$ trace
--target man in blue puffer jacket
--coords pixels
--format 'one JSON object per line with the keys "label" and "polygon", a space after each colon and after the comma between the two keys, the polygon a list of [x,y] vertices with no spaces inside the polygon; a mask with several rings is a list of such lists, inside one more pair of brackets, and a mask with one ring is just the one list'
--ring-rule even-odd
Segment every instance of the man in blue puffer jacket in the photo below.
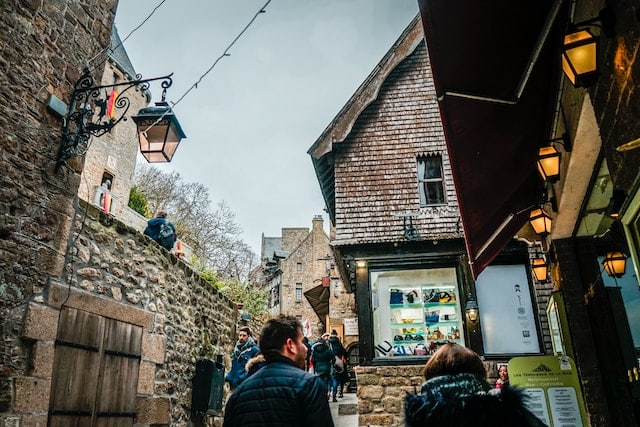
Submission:
{"label": "man in blue puffer jacket", "polygon": [[232,393],[225,407],[223,427],[260,427],[264,426],[277,427],[334,427],[328,402],[326,385],[316,376],[304,371],[307,349],[303,342],[303,332],[301,323],[295,317],[283,316],[268,321],[263,328],[259,342],[260,350],[266,360],[266,365],[248,378]]}

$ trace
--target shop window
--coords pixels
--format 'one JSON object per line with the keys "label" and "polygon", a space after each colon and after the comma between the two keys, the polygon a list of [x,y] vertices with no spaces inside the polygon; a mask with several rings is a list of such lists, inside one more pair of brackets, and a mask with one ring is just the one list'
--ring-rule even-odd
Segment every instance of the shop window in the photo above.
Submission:
{"label": "shop window", "polygon": [[[619,288],[620,296],[624,304],[624,308],[632,338],[634,348],[640,348],[640,294],[638,286],[638,281],[633,266],[631,265],[631,257],[627,261],[625,272],[621,277],[612,277],[608,276],[604,269],[601,269],[601,276],[605,287],[610,287]],[[598,257],[598,262],[601,267],[603,264],[603,257]]]}
{"label": "shop window", "polygon": [[[640,262],[640,191],[636,191],[621,219],[623,225],[631,257],[627,259],[627,263],[625,273],[621,278],[617,279],[617,285],[621,287],[621,291],[635,348],[640,348],[640,294],[638,291],[638,278]],[[605,286],[611,282],[616,283],[613,279],[603,275]]]}
{"label": "shop window", "polygon": [[531,289],[529,282],[527,268],[521,264],[515,265],[487,266],[476,280],[476,293],[485,355],[523,354],[540,353],[541,350]]}
{"label": "shop window", "polygon": [[437,205],[441,205],[445,203],[443,183],[442,158],[440,155],[434,155],[432,156],[422,156],[417,158],[417,165],[418,181],[420,202],[421,206]]}
{"label": "shop window", "polygon": [[437,268],[431,269],[396,270],[390,271],[370,271],[370,277],[372,289],[373,327],[375,357],[421,356],[431,354],[442,344],[448,342],[464,343],[462,318],[456,272],[454,268]]}

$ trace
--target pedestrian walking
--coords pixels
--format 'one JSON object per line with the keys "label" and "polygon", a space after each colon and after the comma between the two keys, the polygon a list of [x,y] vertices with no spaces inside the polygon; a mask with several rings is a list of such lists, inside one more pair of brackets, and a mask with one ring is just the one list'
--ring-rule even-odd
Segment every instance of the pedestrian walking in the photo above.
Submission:
{"label": "pedestrian walking", "polygon": [[238,338],[232,354],[232,365],[230,370],[225,377],[225,381],[230,383],[231,391],[236,388],[247,378],[248,374],[246,367],[247,362],[258,354],[259,348],[253,338],[250,328],[246,326],[241,326],[238,331]]}
{"label": "pedestrian walking", "polygon": [[336,329],[332,330],[327,342],[331,350],[333,356],[331,374],[331,385],[330,390],[333,402],[337,401],[336,396],[343,398],[344,375],[346,371],[346,367],[345,363],[346,357],[346,351],[340,340]]}
{"label": "pedestrian walking", "polygon": [[267,425],[271,427],[333,427],[334,425],[326,395],[326,386],[319,378],[305,371],[305,359],[307,350],[303,342],[302,325],[295,317],[283,316],[267,321],[261,332],[259,342],[260,350],[267,363],[243,382],[231,395],[226,404],[224,416],[223,427],[261,427]]}
{"label": "pedestrian walking", "polygon": [[[329,398],[331,397],[330,393],[331,383],[331,373],[333,360],[333,355],[328,343],[329,333],[326,333],[319,337],[312,346],[311,360],[314,368],[315,375],[319,377],[324,382],[327,396]],[[333,401],[337,401],[335,397]]]}

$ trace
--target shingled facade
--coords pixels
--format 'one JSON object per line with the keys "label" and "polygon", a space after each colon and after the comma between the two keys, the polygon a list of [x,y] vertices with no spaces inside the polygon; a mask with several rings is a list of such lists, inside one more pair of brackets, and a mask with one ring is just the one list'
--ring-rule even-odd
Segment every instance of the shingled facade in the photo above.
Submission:
{"label": "shingled facade", "polygon": [[[427,51],[420,21],[416,17],[393,46],[309,150],[335,231],[331,241],[340,273],[349,290],[355,293],[359,325],[361,365],[370,367],[355,369],[359,374],[360,424],[402,425],[402,396],[420,382],[410,375],[426,362],[429,354],[443,342],[451,341],[468,346],[484,356],[491,376],[498,364],[526,350],[541,355],[551,350],[544,310],[550,289],[534,282],[527,267],[529,246],[515,240],[498,256],[488,275],[509,283],[514,273],[520,284],[514,289],[522,293],[528,314],[526,333],[517,345],[497,352],[491,336],[483,331],[483,319],[471,320],[464,311],[468,299],[487,296],[487,287],[473,281],[466,253],[458,203]],[[369,381],[370,377],[386,377],[390,365],[416,365],[416,370],[397,369],[398,377],[380,394],[380,383]],[[490,298],[511,297],[490,290]]]}

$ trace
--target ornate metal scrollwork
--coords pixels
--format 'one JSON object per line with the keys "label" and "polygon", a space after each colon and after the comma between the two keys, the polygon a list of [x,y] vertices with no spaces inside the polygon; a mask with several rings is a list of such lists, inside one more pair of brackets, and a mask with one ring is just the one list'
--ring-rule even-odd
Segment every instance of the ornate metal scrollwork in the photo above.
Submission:
{"label": "ornate metal scrollwork", "polygon": [[[147,79],[143,79],[139,73],[134,80],[102,86],[95,86],[95,81],[88,68],[84,68],[82,75],[75,84],[68,113],[64,120],[61,141],[57,158],[56,171],[71,158],[84,155],[89,141],[92,136],[99,137],[107,133],[120,122],[127,119],[127,113],[131,105],[127,91],[132,88],[136,87],[143,91],[149,89],[151,81],[163,80],[161,84],[163,89],[162,100],[164,101],[166,94],[166,90],[172,83],[171,75]],[[109,92],[117,89],[121,89],[117,96]],[[109,102],[113,103],[109,107]]]}

